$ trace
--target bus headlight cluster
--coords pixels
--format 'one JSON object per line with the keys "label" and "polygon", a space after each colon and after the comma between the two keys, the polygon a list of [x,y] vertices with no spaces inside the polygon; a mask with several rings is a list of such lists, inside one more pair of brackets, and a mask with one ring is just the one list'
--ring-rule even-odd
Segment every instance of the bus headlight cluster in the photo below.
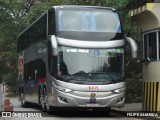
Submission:
{"label": "bus headlight cluster", "polygon": [[68,92],[72,92],[73,90],[65,88],[58,86],[56,86],[56,89],[63,92],[68,93]]}
{"label": "bus headlight cluster", "polygon": [[123,87],[112,91],[113,93],[117,93],[118,94],[125,91],[125,88]]}

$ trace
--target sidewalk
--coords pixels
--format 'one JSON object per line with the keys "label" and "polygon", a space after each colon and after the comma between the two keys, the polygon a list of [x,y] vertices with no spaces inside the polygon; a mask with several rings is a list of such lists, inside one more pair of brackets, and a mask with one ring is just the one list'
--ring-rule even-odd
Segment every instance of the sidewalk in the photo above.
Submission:
{"label": "sidewalk", "polygon": [[114,108],[112,109],[116,110],[124,112],[129,112],[130,111],[135,112],[133,111],[137,112],[141,112],[142,110],[142,103],[127,103],[129,104],[124,104],[126,105],[122,108]]}
{"label": "sidewalk", "polygon": [[[127,103],[129,104],[124,104],[126,105],[122,108],[112,108],[113,110],[118,111],[119,111],[125,114],[130,113],[134,113],[132,114],[136,113],[135,114],[140,112],[141,113],[145,113],[145,111],[142,111],[142,103]],[[160,115],[156,116],[152,117],[154,116],[141,117],[144,118],[146,119],[144,120],[160,120]],[[139,117],[141,118],[140,115]]]}

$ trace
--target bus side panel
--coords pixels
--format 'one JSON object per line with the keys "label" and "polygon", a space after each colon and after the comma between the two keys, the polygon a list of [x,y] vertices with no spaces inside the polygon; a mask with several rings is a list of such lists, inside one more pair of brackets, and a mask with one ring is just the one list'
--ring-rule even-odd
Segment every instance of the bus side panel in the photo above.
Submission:
{"label": "bus side panel", "polygon": [[39,97],[38,95],[40,86],[43,86],[46,82],[46,71],[47,57],[47,44],[43,41],[39,42],[38,42],[33,45],[25,50],[24,53],[25,53],[24,58],[25,62],[24,67],[24,84],[25,96],[25,100],[28,102],[39,103]]}

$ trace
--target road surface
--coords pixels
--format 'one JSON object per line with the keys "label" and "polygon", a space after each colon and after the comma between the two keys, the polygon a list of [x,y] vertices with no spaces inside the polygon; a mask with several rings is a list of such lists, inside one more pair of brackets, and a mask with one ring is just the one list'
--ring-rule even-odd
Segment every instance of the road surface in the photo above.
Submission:
{"label": "road surface", "polygon": [[107,120],[105,119],[114,120],[132,120],[138,120],[147,119],[149,120],[149,118],[135,117],[128,117],[127,118],[126,113],[123,112],[118,110],[112,110],[107,116],[106,112],[101,112],[85,111],[62,111],[54,113],[50,113],[50,114],[43,112],[42,112],[40,108],[36,106],[30,106],[30,108],[22,108],[20,104],[20,103],[17,98],[14,98],[10,99],[14,107],[14,111],[18,111],[24,113],[27,111],[31,112],[39,112],[42,116],[46,116],[44,117],[38,118],[34,117],[30,118],[14,117],[10,118],[9,117],[1,119],[4,120]]}

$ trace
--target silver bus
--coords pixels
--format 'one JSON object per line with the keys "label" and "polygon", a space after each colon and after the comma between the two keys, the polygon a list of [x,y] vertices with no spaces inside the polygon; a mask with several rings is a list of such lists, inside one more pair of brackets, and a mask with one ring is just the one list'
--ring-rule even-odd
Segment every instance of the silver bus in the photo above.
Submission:
{"label": "silver bus", "polygon": [[106,7],[86,6],[54,6],[43,14],[19,35],[17,49],[17,82],[19,97],[22,106],[24,107],[28,105],[28,103],[34,103],[39,104],[44,111],[49,111],[51,107],[55,110],[62,107],[68,108],[73,107],[71,108],[100,109],[109,110],[113,107],[123,107],[125,102],[125,51],[125,44],[127,40],[131,44],[132,57],[136,57],[137,46],[134,40],[124,36],[122,27],[119,16],[115,9]]}

